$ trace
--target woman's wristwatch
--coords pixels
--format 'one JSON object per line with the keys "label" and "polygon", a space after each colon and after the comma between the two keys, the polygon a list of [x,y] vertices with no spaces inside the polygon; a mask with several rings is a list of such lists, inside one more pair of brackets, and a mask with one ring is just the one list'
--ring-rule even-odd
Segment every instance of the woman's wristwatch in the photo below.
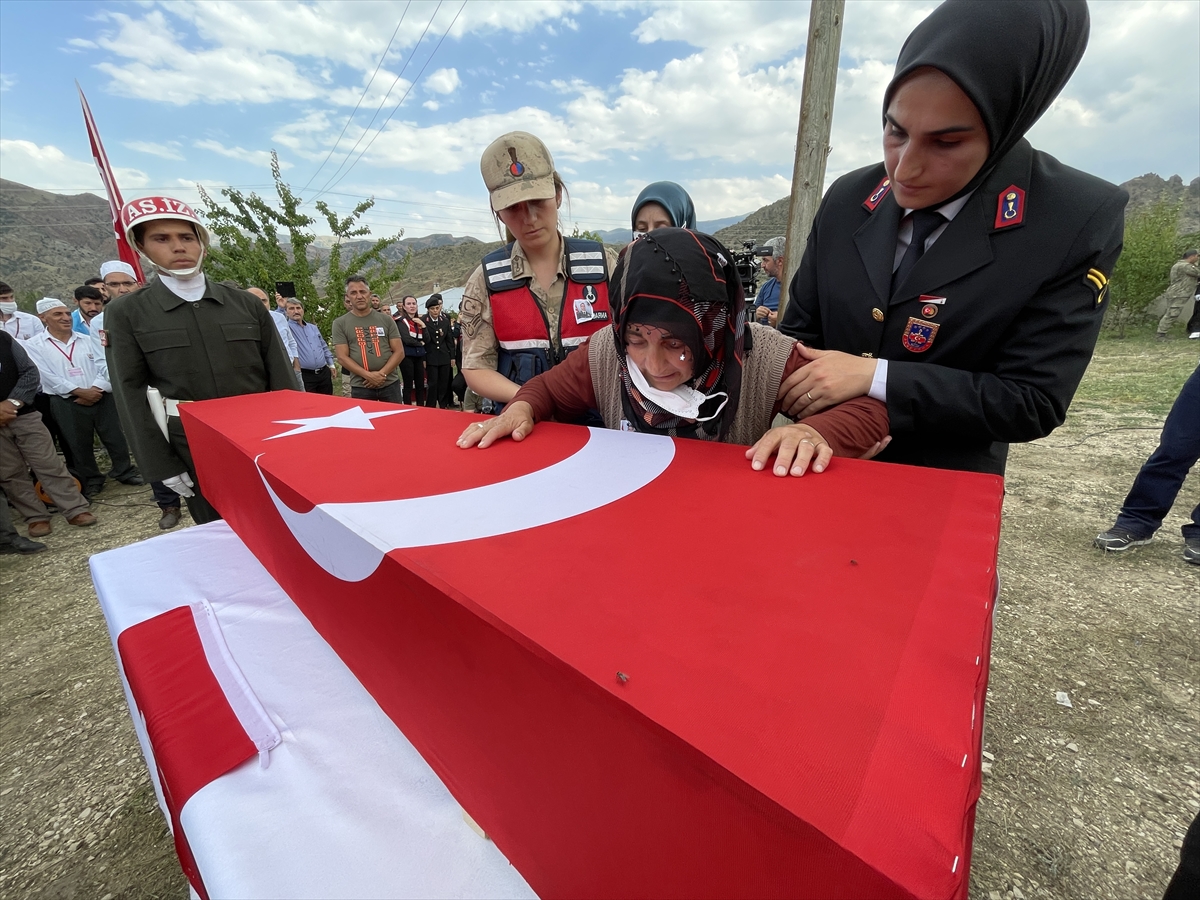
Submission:
{"label": "woman's wristwatch", "polygon": [[12,398],[7,398],[8,402],[10,403],[19,410],[25,405],[22,401]]}

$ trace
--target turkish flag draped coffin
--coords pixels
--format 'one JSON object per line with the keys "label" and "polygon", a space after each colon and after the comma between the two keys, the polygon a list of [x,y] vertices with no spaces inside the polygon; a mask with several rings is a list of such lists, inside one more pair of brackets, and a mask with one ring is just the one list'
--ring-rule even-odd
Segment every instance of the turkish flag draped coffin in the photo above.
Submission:
{"label": "turkish flag draped coffin", "polygon": [[782,479],[751,471],[740,447],[543,423],[524,443],[505,441],[485,451],[458,449],[454,441],[473,416],[288,391],[189,404],[181,408],[204,493],[541,897],[753,896],[966,898],[979,772],[1002,487],[998,477],[838,459],[821,475]]}

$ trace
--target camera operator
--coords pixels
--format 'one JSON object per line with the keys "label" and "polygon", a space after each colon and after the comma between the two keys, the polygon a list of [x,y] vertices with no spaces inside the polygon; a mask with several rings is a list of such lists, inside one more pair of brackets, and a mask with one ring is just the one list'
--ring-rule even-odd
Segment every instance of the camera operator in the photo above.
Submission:
{"label": "camera operator", "polygon": [[784,272],[785,237],[779,236],[765,242],[764,249],[769,250],[769,254],[764,254],[761,265],[762,270],[769,276],[760,288],[754,301],[754,321],[775,328],[780,294],[780,278]]}

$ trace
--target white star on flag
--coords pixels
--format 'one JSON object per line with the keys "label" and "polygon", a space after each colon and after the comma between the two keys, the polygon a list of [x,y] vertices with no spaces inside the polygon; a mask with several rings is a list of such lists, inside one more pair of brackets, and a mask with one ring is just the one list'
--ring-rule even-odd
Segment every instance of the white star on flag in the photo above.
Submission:
{"label": "white star on flag", "polygon": [[266,438],[268,440],[334,428],[361,430],[374,430],[372,419],[415,411],[411,409],[404,409],[366,413],[359,407],[352,407],[329,416],[276,421],[272,424],[286,424],[299,426],[288,431]]}

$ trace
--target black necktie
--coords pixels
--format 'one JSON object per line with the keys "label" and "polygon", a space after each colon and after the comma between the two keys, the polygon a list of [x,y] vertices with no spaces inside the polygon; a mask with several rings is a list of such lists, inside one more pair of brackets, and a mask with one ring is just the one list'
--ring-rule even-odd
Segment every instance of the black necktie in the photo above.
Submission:
{"label": "black necktie", "polygon": [[923,209],[910,213],[913,225],[911,239],[904,255],[892,278],[892,294],[901,285],[908,274],[924,254],[926,241],[937,228],[946,223],[945,217],[937,210]]}

